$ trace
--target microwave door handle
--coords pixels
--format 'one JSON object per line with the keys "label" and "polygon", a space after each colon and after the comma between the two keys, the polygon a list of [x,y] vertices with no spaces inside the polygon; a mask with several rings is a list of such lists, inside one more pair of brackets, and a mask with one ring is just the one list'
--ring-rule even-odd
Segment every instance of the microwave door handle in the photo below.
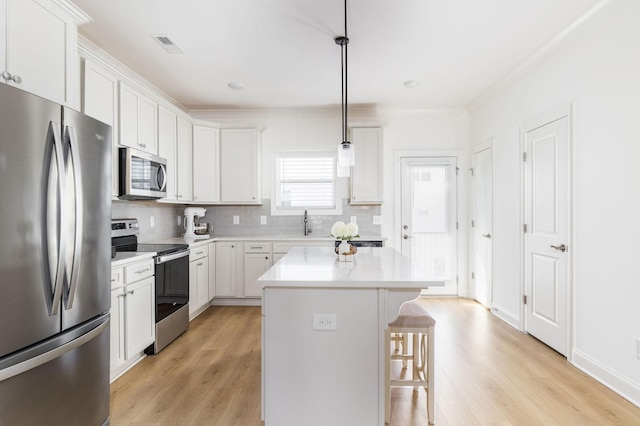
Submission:
{"label": "microwave door handle", "polygon": [[69,235],[73,235],[73,245],[69,254],[69,259],[66,259],[66,270],[68,287],[66,288],[65,301],[65,307],[67,310],[72,308],[78,283],[78,269],[81,262],[82,250],[80,249],[83,238],[83,204],[82,177],[80,163],[79,152],[75,128],[67,126],[64,133],[65,144],[67,155],[65,162],[67,169],[67,177],[69,170],[72,172],[72,178],[66,181],[72,193],[68,198],[70,204],[74,204],[68,208],[74,214],[68,218],[69,222]]}
{"label": "microwave door handle", "polygon": [[167,177],[166,169],[165,165],[161,164],[160,163],[160,167],[161,173],[158,173],[158,175],[162,175],[161,180],[162,178],[162,183],[158,182],[160,190],[161,191],[165,190],[166,189]]}
{"label": "microwave door handle", "polygon": [[[66,251],[66,237],[61,228],[62,224],[66,223],[66,210],[63,202],[66,198],[64,180],[64,155],[60,132],[60,124],[50,121],[47,136],[47,152],[51,155],[44,171],[43,202],[44,207],[43,222],[44,230],[43,234],[45,239],[43,246],[44,250],[44,259],[46,266],[45,280],[50,284],[46,288],[47,295],[46,300],[51,303],[48,307],[50,316],[57,315],[62,295],[64,276],[64,266]],[[54,165],[57,174],[53,182]]]}

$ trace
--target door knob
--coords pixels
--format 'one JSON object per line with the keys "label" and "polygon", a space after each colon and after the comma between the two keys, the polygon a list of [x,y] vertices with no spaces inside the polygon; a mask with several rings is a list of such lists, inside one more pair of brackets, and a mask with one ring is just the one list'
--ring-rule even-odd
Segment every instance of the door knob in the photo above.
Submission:
{"label": "door knob", "polygon": [[564,244],[562,244],[558,246],[552,245],[549,246],[554,249],[562,252],[566,252],[567,248]]}
{"label": "door knob", "polygon": [[488,234],[482,234],[483,237],[487,238],[491,238],[491,234],[487,233]]}
{"label": "door knob", "polygon": [[408,230],[408,225],[404,225],[403,228],[404,230]]}

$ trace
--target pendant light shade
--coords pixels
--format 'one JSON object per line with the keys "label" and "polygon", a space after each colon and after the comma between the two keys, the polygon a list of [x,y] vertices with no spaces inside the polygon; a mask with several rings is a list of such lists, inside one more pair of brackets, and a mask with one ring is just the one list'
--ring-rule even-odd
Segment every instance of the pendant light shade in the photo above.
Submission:
{"label": "pendant light shade", "polygon": [[347,0],[344,0],[344,36],[339,36],[334,39],[335,43],[341,46],[341,85],[342,123],[342,140],[338,147],[337,164],[338,177],[346,177],[350,176],[350,167],[354,165],[354,147],[348,139],[347,119],[348,99],[348,46],[349,40],[347,34]]}

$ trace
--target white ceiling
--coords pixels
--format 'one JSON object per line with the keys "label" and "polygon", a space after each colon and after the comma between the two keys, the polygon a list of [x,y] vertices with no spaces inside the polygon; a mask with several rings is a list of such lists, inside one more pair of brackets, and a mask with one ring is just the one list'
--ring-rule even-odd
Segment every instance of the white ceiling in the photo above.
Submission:
{"label": "white ceiling", "polygon": [[[72,0],[95,20],[80,27],[79,32],[189,109],[321,106],[340,104],[340,48],[333,39],[344,32],[343,0]],[[349,103],[404,108],[450,108],[463,107],[602,0],[348,0],[349,70]],[[185,54],[168,54],[151,38],[151,34],[168,34],[184,49]],[[412,90],[402,86],[406,80],[418,80],[422,83]],[[245,83],[244,90],[232,90],[226,84],[233,81]]]}

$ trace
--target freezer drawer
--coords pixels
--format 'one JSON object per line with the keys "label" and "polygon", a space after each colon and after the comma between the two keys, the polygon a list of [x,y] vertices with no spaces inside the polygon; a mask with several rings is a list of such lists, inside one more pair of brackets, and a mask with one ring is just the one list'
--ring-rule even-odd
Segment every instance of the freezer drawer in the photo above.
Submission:
{"label": "freezer drawer", "polygon": [[109,318],[108,314],[49,340],[0,361],[0,424],[29,426],[46,424],[55,425],[100,425],[108,422],[109,414]]}

